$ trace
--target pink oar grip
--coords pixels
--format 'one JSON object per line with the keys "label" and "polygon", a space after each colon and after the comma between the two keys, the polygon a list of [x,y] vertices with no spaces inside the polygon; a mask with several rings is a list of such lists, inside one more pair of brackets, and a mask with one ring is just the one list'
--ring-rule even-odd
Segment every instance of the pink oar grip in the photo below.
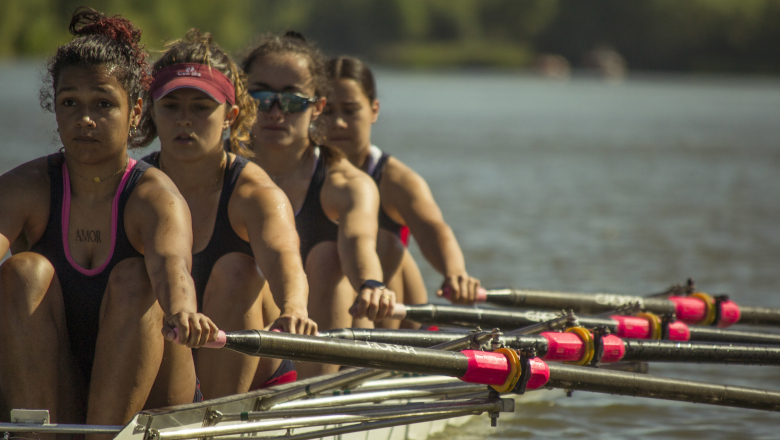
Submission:
{"label": "pink oar grip", "polygon": [[[216,341],[208,342],[203,347],[210,348],[221,348],[225,346],[226,342],[226,334],[223,330],[219,330]],[[180,343],[179,339],[178,328],[173,328],[174,336],[173,342]]]}
{"label": "pink oar grip", "polygon": [[675,304],[675,312],[677,316],[677,319],[690,324],[695,324],[705,320],[707,309],[705,302],[701,299],[696,297],[687,297],[671,296],[667,298]]}
{"label": "pink oar grip", "polygon": [[717,325],[720,328],[725,328],[737,323],[741,317],[741,312],[739,306],[735,303],[731,301],[724,301],[720,303],[721,308],[720,319]]}
{"label": "pink oar grip", "polygon": [[548,350],[543,360],[550,361],[578,361],[583,358],[585,351],[583,340],[576,334],[571,332],[543,332],[539,334],[548,340]]}
{"label": "pink oar grip", "polygon": [[605,363],[612,363],[620,361],[625,356],[625,346],[622,339],[614,335],[606,335],[602,337],[603,350],[603,354],[600,362]]}
{"label": "pink oar grip", "polygon": [[651,336],[651,329],[650,324],[647,319],[639,317],[627,316],[618,316],[617,315],[609,317],[618,322],[616,335],[620,337],[634,339],[649,339]]}
{"label": "pink oar grip", "polygon": [[686,341],[690,340],[690,330],[688,326],[684,322],[676,321],[669,324],[669,340],[678,341]]}
{"label": "pink oar grip", "polygon": [[534,390],[543,387],[548,382],[550,375],[549,367],[546,363],[537,357],[529,360],[531,370],[529,379],[526,386],[526,390]]}
{"label": "pink oar grip", "polygon": [[396,303],[391,313],[388,317],[392,319],[402,320],[406,317],[407,311],[405,305],[401,303]]}
{"label": "pink oar grip", "polygon": [[511,370],[507,357],[501,353],[477,351],[475,350],[465,350],[460,352],[468,357],[468,368],[466,374],[459,378],[465,382],[492,385],[502,385],[506,382]]}
{"label": "pink oar grip", "polygon": [[[482,303],[486,302],[487,298],[487,291],[484,287],[479,287],[476,292],[476,296],[475,301],[477,303]],[[449,300],[452,293],[450,287],[444,287],[442,291],[443,293],[443,297]]]}

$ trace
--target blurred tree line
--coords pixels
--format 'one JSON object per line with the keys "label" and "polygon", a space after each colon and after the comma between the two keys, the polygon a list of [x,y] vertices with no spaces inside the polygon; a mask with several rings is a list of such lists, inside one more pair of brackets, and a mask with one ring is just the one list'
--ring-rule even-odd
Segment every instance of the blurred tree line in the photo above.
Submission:
{"label": "blurred tree line", "polygon": [[71,12],[83,3],[109,14],[122,14],[143,29],[146,49],[161,50],[165,41],[180,37],[192,26],[211,32],[221,46],[236,53],[247,47],[258,33],[296,29],[318,43],[329,54],[353,54],[381,64],[419,67],[468,66],[528,67],[538,54],[560,54],[575,67],[581,66],[586,52],[600,46],[613,48],[624,57],[630,69],[780,74],[780,0],[513,0],[101,0],[0,0],[0,58],[50,55],[56,47],[70,39],[67,28]]}

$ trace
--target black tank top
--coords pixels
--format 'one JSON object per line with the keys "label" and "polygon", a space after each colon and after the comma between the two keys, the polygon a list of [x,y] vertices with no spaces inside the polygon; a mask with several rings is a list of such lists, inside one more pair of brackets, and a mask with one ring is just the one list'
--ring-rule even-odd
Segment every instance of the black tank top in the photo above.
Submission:
{"label": "black tank top", "polygon": [[124,225],[124,215],[126,203],[145,171],[150,167],[142,162],[135,163],[131,158],[114,198],[112,213],[112,251],[107,261],[95,269],[87,270],[79,267],[71,260],[68,244],[64,239],[63,232],[67,233],[67,225],[69,221],[70,183],[63,154],[58,153],[48,156],[48,172],[50,180],[51,196],[48,221],[44,234],[30,250],[47,258],[54,268],[61,287],[64,303],[66,322],[72,352],[88,384],[91,375],[99,326],[100,309],[110,274],[115,266],[124,259],[135,257],[143,257],[130,243],[126,235]]}
{"label": "black tank top", "polygon": [[328,149],[316,147],[320,153],[308,189],[304,202],[299,211],[295,216],[296,229],[299,235],[302,260],[305,266],[307,257],[312,248],[321,242],[326,241],[336,242],[338,238],[338,225],[331,221],[324,212],[321,205],[320,194],[326,178],[327,168]]}
{"label": "black tank top", "polygon": [[[403,225],[399,224],[389,217],[380,204],[378,220],[378,225],[379,227],[388,231],[401,238],[401,232]],[[383,152],[376,164],[370,175],[378,186],[379,187],[381,179],[388,161],[391,156]]]}
{"label": "black tank top", "polygon": [[[229,202],[240,175],[248,162],[246,158],[239,156],[235,156],[235,160],[231,160],[228,154],[223,184],[218,206],[217,216],[211,237],[206,247],[200,252],[193,254],[192,267],[192,276],[197,294],[198,310],[202,312],[203,300],[207,284],[214,266],[221,257],[232,252],[238,252],[254,258],[250,243],[244,240],[236,234],[230,223],[228,212]],[[159,169],[159,151],[146,156],[143,160]]]}

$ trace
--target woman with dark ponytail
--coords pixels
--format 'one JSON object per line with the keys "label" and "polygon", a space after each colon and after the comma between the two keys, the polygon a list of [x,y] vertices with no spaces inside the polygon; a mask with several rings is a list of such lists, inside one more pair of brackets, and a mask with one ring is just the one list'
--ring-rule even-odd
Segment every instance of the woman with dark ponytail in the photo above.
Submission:
{"label": "woman with dark ponytail", "polygon": [[[252,126],[256,117],[255,103],[246,90],[243,75],[227,54],[211,40],[211,35],[192,28],[183,39],[170,43],[167,50],[153,66],[153,83],[146,95],[141,127],[145,143],[159,135],[162,150],[143,159],[168,174],[180,190],[191,210],[193,230],[193,276],[197,293],[199,310],[211,317],[222,329],[232,331],[267,327],[302,334],[315,334],[318,326],[308,317],[307,306],[308,286],[299,254],[292,210],[285,195],[259,166],[247,160],[252,154],[248,147]],[[296,375],[291,362],[257,357],[219,350],[201,350],[196,353],[196,367],[205,398],[214,398],[243,392],[266,385],[294,380]],[[229,129],[229,138],[225,146],[222,140]]]}
{"label": "woman with dark ponytail", "polygon": [[[13,248],[13,256],[0,266],[0,354],[0,394],[3,408],[0,417],[7,418],[7,408],[47,408],[53,423],[125,424],[140,409],[191,402],[197,388],[191,349],[216,338],[218,329],[210,319],[197,312],[195,292],[190,273],[192,235],[189,209],[173,183],[160,171],[129,158],[127,149],[139,145],[138,129],[142,107],[141,92],[151,83],[145,54],[139,44],[141,31],[121,16],[109,17],[90,9],[80,8],[74,14],[69,28],[75,39],[59,48],[50,61],[41,97],[42,107],[54,112],[62,145],[60,152],[23,164],[0,177],[0,255]],[[180,344],[172,343],[177,328]]]}
{"label": "woman with dark ponytail", "polygon": [[[371,326],[388,315],[395,303],[395,294],[383,284],[382,268],[376,252],[377,220],[379,201],[376,185],[367,175],[355,167],[337,150],[321,145],[323,138],[319,118],[326,101],[328,84],[323,55],[298,33],[291,32],[283,36],[265,35],[243,61],[242,68],[247,73],[249,93],[258,101],[257,121],[252,130],[252,148],[255,160],[287,195],[295,213],[295,221],[301,244],[300,250],[309,284],[309,314],[323,330],[352,326],[353,318],[361,320],[360,325]],[[298,369],[304,377],[337,370],[337,366],[302,364]]]}
{"label": "woman with dark ponytail", "polygon": [[[371,142],[371,129],[379,115],[379,104],[374,77],[370,68],[359,59],[343,56],[327,61],[327,71],[332,87],[323,115],[328,122],[327,129],[328,142],[341,150],[353,164],[368,173],[377,184],[380,194],[379,234],[377,251],[381,259],[386,281],[404,304],[427,303],[427,295],[418,267],[405,247],[409,232],[415,237],[424,256],[444,278],[437,296],[447,296],[453,303],[474,304],[481,283],[467,273],[463,255],[453,231],[447,224],[425,180],[405,164],[381,150]],[[379,324],[383,327],[399,327],[399,321],[387,320]],[[417,327],[414,323],[403,322],[404,326]]]}

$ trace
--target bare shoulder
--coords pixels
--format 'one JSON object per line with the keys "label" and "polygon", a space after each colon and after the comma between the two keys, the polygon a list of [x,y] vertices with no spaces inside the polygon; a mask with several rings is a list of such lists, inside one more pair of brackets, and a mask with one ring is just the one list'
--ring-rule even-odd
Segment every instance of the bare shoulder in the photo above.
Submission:
{"label": "bare shoulder", "polygon": [[175,185],[168,176],[157,168],[151,167],[144,172],[138,183],[136,188],[128,201],[128,205],[134,205],[126,210],[132,212],[139,212],[142,216],[145,209],[165,209],[166,206],[171,206],[181,203],[186,203]]}
{"label": "bare shoulder", "polygon": [[132,195],[137,196],[139,200],[148,203],[152,203],[159,199],[162,201],[170,197],[179,198],[183,199],[175,183],[164,173],[156,168],[152,167],[145,171]]}
{"label": "bare shoulder", "polygon": [[[406,194],[413,194],[423,190],[427,190],[428,186],[427,183],[421,176],[408,166],[396,158],[391,156],[388,161],[381,181],[382,189],[386,188],[390,190],[394,193],[399,191]],[[384,198],[385,191],[383,189],[382,193]]]}
{"label": "bare shoulder", "polygon": [[24,202],[24,197],[38,195],[38,193],[49,193],[50,187],[48,168],[48,157],[41,157],[25,163],[18,166],[0,176],[0,195],[8,194],[14,197],[18,202]]}
{"label": "bare shoulder", "polygon": [[367,191],[371,194],[371,189],[375,190],[376,186],[372,178],[367,174],[353,165],[345,158],[342,158],[334,160],[328,164],[328,170],[324,190],[329,190],[338,192],[355,193],[353,192],[363,193]]}
{"label": "bare shoulder", "polygon": [[262,168],[253,162],[249,161],[245,166],[240,175],[231,199],[231,204],[238,202],[243,207],[250,209],[255,206],[261,206],[271,202],[278,209],[280,202],[289,205],[289,201],[283,191],[279,188]]}
{"label": "bare shoulder", "polygon": [[47,157],[42,157],[18,166],[0,176],[0,213],[12,213],[28,219],[38,219],[45,223],[49,208],[50,192],[50,183]]}

